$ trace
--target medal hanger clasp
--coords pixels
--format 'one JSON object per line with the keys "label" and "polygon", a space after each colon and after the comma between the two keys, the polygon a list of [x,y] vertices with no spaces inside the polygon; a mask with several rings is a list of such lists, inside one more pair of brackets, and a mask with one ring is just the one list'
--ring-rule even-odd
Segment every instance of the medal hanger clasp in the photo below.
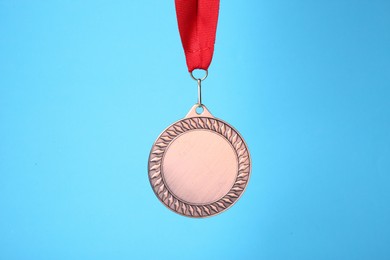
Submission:
{"label": "medal hanger clasp", "polygon": [[207,78],[208,74],[208,70],[203,70],[205,73],[206,74],[202,77],[195,77],[193,73],[195,71],[193,70],[194,71],[190,72],[191,77],[196,81],[197,81],[198,93],[198,102],[191,108],[189,112],[186,116],[186,118],[191,117],[198,117],[202,116],[205,117],[209,117],[213,118],[212,114],[209,111],[204,105],[202,102],[202,85],[201,87],[202,81],[203,81]]}
{"label": "medal hanger clasp", "polygon": [[208,70],[202,70],[206,73],[205,74],[201,79],[200,77],[198,78],[193,75],[194,70],[190,72],[191,77],[196,81],[197,81],[198,91],[198,101],[197,103],[200,108],[203,104],[202,103],[202,92],[201,85],[202,81],[203,81],[207,78],[208,74]]}

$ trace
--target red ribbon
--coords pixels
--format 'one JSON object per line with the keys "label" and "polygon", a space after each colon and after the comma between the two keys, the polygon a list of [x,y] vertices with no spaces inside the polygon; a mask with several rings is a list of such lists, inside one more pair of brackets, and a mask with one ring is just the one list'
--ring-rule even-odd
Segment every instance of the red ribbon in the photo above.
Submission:
{"label": "red ribbon", "polygon": [[188,70],[191,72],[195,69],[202,69],[207,70],[210,65],[213,56],[215,39],[218,18],[219,8],[219,0],[175,0],[176,11],[179,29],[182,43],[185,53]]}

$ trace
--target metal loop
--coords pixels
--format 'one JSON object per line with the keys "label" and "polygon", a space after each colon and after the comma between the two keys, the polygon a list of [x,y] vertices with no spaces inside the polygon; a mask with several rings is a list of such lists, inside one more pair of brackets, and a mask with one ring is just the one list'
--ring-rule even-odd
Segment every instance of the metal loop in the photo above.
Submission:
{"label": "metal loop", "polygon": [[193,74],[193,72],[194,70],[190,72],[191,77],[196,81],[200,80],[201,81],[205,80],[207,78],[208,74],[208,70],[204,70],[205,72],[205,76],[202,78],[196,78]]}
{"label": "metal loop", "polygon": [[[198,104],[198,105],[195,109],[196,114],[199,115],[204,114],[202,113],[206,110],[205,109],[203,104]],[[198,109],[201,109],[199,112]]]}

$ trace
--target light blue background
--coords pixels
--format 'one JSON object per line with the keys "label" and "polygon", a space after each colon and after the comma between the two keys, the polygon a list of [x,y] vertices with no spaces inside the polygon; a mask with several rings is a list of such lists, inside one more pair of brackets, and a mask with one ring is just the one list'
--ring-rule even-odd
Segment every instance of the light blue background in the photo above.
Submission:
{"label": "light blue background", "polygon": [[146,166],[151,145],[160,132],[171,123],[183,117],[196,101],[196,84],[188,75],[178,32],[173,1],[0,1],[0,259],[313,259],[390,259],[390,0],[273,1],[222,1],[215,53],[208,80],[203,85],[204,102],[214,115],[234,125],[245,138],[251,151],[253,164],[251,181],[241,200],[230,210],[216,217],[198,220],[178,216],[161,205],[149,185]]}

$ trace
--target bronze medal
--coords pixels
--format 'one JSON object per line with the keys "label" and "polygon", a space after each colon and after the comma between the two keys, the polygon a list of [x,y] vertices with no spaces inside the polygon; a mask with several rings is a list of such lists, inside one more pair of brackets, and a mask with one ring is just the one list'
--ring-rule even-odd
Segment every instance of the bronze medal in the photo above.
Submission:
{"label": "bronze medal", "polygon": [[171,125],[164,131],[160,135],[155,142],[150,153],[148,166],[150,183],[156,195],[162,203],[175,212],[185,216],[199,218],[212,216],[222,212],[234,204],[242,194],[248,183],[251,167],[249,151],[245,142],[238,132],[230,125],[223,121],[212,116],[203,104],[203,113],[199,114],[195,111],[200,104],[195,104],[185,118]]}

